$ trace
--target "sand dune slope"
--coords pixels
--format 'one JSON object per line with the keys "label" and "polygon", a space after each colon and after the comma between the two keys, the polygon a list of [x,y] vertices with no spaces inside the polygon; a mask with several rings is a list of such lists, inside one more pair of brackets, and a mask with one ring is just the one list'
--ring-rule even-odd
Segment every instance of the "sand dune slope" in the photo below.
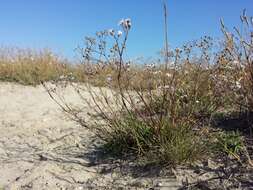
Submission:
{"label": "sand dune slope", "polygon": [[[0,189],[55,189],[115,189],[119,188],[132,189],[145,189],[149,186],[155,183],[152,179],[132,178],[128,176],[120,177],[111,172],[107,172],[101,173],[102,167],[108,167],[110,166],[92,164],[92,158],[97,156],[92,154],[94,136],[86,129],[67,119],[56,104],[52,101],[42,86],[34,87],[30,87],[7,83],[0,83]],[[76,96],[74,92],[70,90],[67,95],[71,100],[78,104],[80,100]],[[177,183],[170,178],[169,189],[177,188]]]}

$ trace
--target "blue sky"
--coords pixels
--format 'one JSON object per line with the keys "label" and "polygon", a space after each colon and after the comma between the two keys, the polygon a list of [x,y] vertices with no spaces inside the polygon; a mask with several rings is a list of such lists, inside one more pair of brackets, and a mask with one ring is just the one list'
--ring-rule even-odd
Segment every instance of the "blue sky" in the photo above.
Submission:
{"label": "blue sky", "polygon": [[[77,46],[82,44],[84,37],[92,35],[97,31],[105,29],[116,28],[118,21],[122,18],[131,18],[133,26],[130,35],[128,43],[128,57],[135,57],[143,56],[145,57],[156,56],[158,51],[163,47],[163,9],[161,0],[0,0],[0,46],[15,46],[27,48],[50,48],[55,52],[68,58],[72,59],[75,54],[74,50]],[[253,15],[253,0],[167,0],[169,15],[168,20],[169,42],[172,47],[177,47],[190,40],[197,39],[205,35],[210,35],[214,37],[220,37],[219,20],[222,17],[228,27],[239,26],[239,16],[242,10],[246,7],[248,15]]]}

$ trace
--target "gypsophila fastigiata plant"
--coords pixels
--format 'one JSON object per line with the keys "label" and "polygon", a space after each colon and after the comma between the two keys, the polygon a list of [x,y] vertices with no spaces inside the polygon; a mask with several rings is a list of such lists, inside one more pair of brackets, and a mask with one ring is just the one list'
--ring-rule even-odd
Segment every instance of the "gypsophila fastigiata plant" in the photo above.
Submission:
{"label": "gypsophila fastigiata plant", "polygon": [[[221,69],[212,63],[218,58],[213,53],[213,39],[207,36],[195,41],[189,42],[180,48],[170,49],[167,40],[167,23],[166,6],[164,6],[165,20],[165,47],[162,53],[164,61],[152,61],[138,67],[132,62],[126,59],[127,42],[132,26],[131,19],[124,19],[120,20],[118,29],[111,29],[97,32],[95,37],[86,37],[85,47],[79,49],[83,59],[82,63],[84,66],[82,71],[88,82],[84,84],[66,80],[54,85],[74,88],[79,97],[84,102],[82,107],[74,107],[70,104],[58,93],[57,88],[45,86],[51,96],[71,118],[92,131],[104,141],[106,150],[115,154],[123,154],[132,152],[140,156],[144,156],[151,160],[173,164],[180,164],[190,162],[204,157],[209,150],[206,143],[209,137],[206,127],[210,125],[211,118],[216,111],[223,107],[224,99],[224,88],[220,88],[221,82],[220,77]],[[101,87],[93,87],[93,82],[97,77]]]}

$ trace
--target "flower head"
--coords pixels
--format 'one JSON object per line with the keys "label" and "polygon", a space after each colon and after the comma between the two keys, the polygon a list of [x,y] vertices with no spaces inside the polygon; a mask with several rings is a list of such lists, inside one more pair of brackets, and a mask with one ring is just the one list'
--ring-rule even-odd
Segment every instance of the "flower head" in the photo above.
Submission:
{"label": "flower head", "polygon": [[123,25],[124,21],[124,19],[121,19],[118,24],[119,25]]}
{"label": "flower head", "polygon": [[118,38],[119,37],[123,34],[122,31],[119,30],[117,33]]}
{"label": "flower head", "polygon": [[235,85],[237,89],[241,89],[241,83],[238,81],[236,81]]}
{"label": "flower head", "polygon": [[170,73],[166,73],[166,75],[168,78],[172,77],[172,74]]}
{"label": "flower head", "polygon": [[125,30],[129,30],[130,29],[132,24],[131,23],[131,19],[129,18],[125,19],[121,19],[119,22],[119,26],[120,24]]}
{"label": "flower head", "polygon": [[234,60],[233,63],[234,64],[236,65],[240,63],[239,62],[238,60]]}
{"label": "flower head", "polygon": [[108,80],[106,81],[110,83],[112,80],[112,78],[109,74],[109,76],[107,76],[106,80]]}
{"label": "flower head", "polygon": [[115,32],[114,33],[114,29],[109,29],[108,32],[111,36],[114,36]]}

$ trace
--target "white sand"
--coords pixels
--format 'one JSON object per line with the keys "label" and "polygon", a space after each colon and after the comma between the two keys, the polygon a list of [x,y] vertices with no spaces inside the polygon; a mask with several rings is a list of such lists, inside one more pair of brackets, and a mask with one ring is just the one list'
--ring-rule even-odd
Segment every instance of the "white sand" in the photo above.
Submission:
{"label": "white sand", "polygon": [[[93,135],[86,129],[67,119],[60,109],[50,98],[42,86],[34,87],[30,87],[7,83],[0,83],[0,188],[15,190],[16,189],[76,189],[88,189],[88,185],[105,186],[93,188],[98,189],[109,188],[108,184],[115,183],[113,173],[103,174],[99,174],[99,166],[89,166],[90,161],[85,155],[91,151]],[[69,90],[67,97],[79,105],[80,101],[73,91]],[[119,183],[125,184],[125,180],[119,179]],[[170,189],[176,184],[172,182]]]}

